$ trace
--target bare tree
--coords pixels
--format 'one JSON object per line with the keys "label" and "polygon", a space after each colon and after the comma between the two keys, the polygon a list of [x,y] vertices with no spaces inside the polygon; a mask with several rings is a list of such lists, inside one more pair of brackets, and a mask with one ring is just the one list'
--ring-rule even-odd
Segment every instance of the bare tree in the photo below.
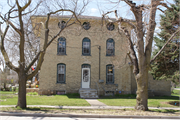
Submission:
{"label": "bare tree", "polygon": [[0,67],[1,65],[0,72],[0,80],[2,85],[2,82],[4,87],[2,87],[6,90],[7,77],[8,73],[8,69],[4,62],[3,58],[2,57],[1,55],[0,58]]}
{"label": "bare tree", "polygon": [[[159,5],[166,7],[168,9],[170,9],[166,3],[160,1],[164,1],[162,0],[151,0],[151,3],[148,5],[143,5],[145,4],[139,5],[135,5],[137,4],[129,0],[121,0],[123,1],[128,5],[130,6],[130,10],[131,10],[135,18],[135,22],[132,22],[126,19],[121,18],[123,17],[118,17],[117,10],[108,12],[104,14],[103,15],[104,19],[105,17],[112,22],[116,22],[118,23],[118,27],[125,35],[129,44],[129,57],[133,65],[133,72],[136,80],[137,86],[136,106],[134,107],[138,110],[148,110],[148,72],[150,68],[151,58],[152,45],[155,27],[156,25],[156,20],[155,22],[156,14]],[[135,31],[137,41],[134,45],[133,41],[131,34],[131,30],[130,32],[128,28],[122,26],[122,22],[124,22],[128,24]],[[110,18],[106,16],[110,13],[115,13],[116,19],[116,21],[110,20]],[[168,43],[180,30],[180,29],[179,29],[169,38]],[[144,18],[145,12],[145,11],[149,11],[148,18],[147,16],[145,20]],[[160,50],[158,54],[151,60],[153,61],[159,54],[162,50]]]}
{"label": "bare tree", "polygon": [[[45,23],[42,23],[42,28],[44,35],[44,42],[43,47],[40,51],[36,52],[36,54],[30,62],[29,60],[29,64],[27,59],[26,59],[25,55],[28,51],[25,50],[26,45],[29,45],[28,40],[32,42],[34,38],[32,37],[27,37],[26,33],[28,33],[28,29],[24,22],[25,18],[25,16],[28,16],[28,14],[32,13],[37,10],[42,1],[39,1],[35,6],[33,3],[34,8],[32,10],[32,2],[31,0],[23,1],[21,3],[17,0],[15,1],[13,5],[10,5],[9,0],[7,0],[7,4],[8,3],[10,7],[9,11],[5,14],[4,15],[0,14],[0,19],[1,17],[2,21],[6,23],[6,26],[4,32],[2,32],[1,37],[1,41],[0,46],[2,54],[4,58],[5,62],[8,67],[16,72],[17,72],[19,79],[18,84],[19,82],[18,101],[17,105],[21,108],[26,108],[26,81],[30,78],[37,74],[43,62],[44,56],[46,52],[47,47],[60,35],[63,30],[72,25],[76,23],[81,24],[77,17],[78,12],[77,14],[76,8],[78,4],[78,0],[71,0],[76,3],[74,5],[74,9],[67,9],[58,7],[57,10],[53,9],[54,10],[51,9],[49,13],[46,15],[46,19]],[[7,37],[9,28],[12,28],[13,31],[15,31],[19,38],[17,42],[18,47],[17,47],[19,54],[18,66],[13,64],[9,57],[9,56],[5,47],[5,37]],[[70,14],[69,20],[65,23],[64,27],[57,32],[55,36],[48,37],[50,36],[49,31],[50,33],[49,26],[49,22],[50,18],[52,15],[56,15],[58,13],[62,13],[65,12]],[[83,0],[83,4],[81,10],[80,8],[79,13],[81,13],[85,8],[88,2],[88,0]],[[36,68],[34,71],[29,73],[30,67],[36,63],[37,63]],[[15,22],[15,20],[17,21],[19,22]]]}

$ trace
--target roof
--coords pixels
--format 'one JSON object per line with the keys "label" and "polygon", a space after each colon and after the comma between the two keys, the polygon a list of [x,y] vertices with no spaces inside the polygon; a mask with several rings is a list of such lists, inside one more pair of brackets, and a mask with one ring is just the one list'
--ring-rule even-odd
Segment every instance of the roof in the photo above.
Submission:
{"label": "roof", "polygon": [[[78,18],[83,19],[93,19],[91,20],[95,19],[98,20],[102,20],[102,17],[92,16],[87,16],[82,15],[78,16]],[[72,16],[70,15],[63,15],[59,16],[55,15],[50,16],[53,17],[58,17],[65,18],[69,18]],[[46,17],[46,15],[32,15],[34,16],[30,16],[33,17]],[[123,18],[123,19],[133,22],[135,22],[135,20],[131,19],[127,19]],[[115,20],[115,18],[110,18],[113,20]]]}

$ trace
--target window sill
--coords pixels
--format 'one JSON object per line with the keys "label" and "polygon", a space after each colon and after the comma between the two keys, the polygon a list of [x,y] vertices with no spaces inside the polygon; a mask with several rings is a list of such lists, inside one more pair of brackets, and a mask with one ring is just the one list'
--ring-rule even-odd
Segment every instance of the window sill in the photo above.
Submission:
{"label": "window sill", "polygon": [[67,56],[67,54],[56,54],[59,56]]}
{"label": "window sill", "polygon": [[112,57],[116,55],[107,55],[105,56],[109,57],[113,56]]}
{"label": "window sill", "polygon": [[82,54],[81,56],[92,56],[90,55],[86,55]]}
{"label": "window sill", "polygon": [[106,83],[106,85],[115,85],[117,84],[111,83]]}
{"label": "window sill", "polygon": [[112,83],[106,83],[106,85],[113,85],[117,87],[118,87],[118,84]]}
{"label": "window sill", "polygon": [[64,82],[60,83],[55,83],[58,84],[67,84]]}

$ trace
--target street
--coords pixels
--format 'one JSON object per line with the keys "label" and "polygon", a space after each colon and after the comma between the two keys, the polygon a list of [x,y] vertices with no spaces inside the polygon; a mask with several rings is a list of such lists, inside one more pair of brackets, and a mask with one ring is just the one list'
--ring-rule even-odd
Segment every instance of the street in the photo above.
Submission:
{"label": "street", "polygon": [[[121,119],[122,120],[132,119],[134,118],[78,118],[64,117],[33,117],[19,116],[0,116],[0,120],[117,120]],[[139,119],[135,118],[133,119],[136,120],[141,120]],[[162,119],[165,120],[170,120],[168,119]],[[156,120],[160,120],[158,119],[153,119]],[[145,120],[149,120],[151,119],[147,119]],[[144,117],[143,119],[145,119]]]}

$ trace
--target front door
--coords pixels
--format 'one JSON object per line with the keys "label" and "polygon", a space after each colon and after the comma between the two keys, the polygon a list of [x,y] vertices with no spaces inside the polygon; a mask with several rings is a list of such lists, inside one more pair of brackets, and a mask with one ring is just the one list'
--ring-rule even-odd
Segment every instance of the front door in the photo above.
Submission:
{"label": "front door", "polygon": [[90,68],[82,68],[82,88],[90,88]]}

